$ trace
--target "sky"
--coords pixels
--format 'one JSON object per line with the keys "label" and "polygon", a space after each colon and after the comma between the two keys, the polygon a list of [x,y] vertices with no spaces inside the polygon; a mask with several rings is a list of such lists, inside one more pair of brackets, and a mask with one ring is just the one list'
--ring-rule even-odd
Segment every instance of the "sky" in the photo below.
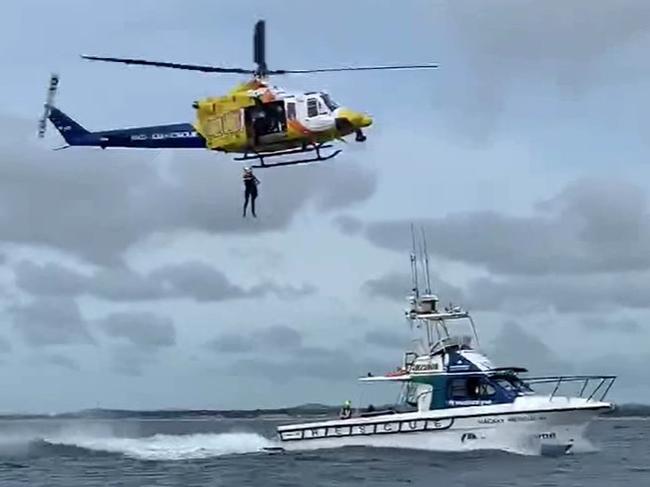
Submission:
{"label": "sky", "polygon": [[[499,365],[524,365],[536,373],[618,374],[611,398],[620,402],[650,402],[648,375],[650,299],[650,143],[647,112],[650,105],[650,4],[642,0],[541,2],[529,0],[371,1],[214,1],[116,0],[99,5],[81,0],[7,0],[0,16],[0,62],[3,68],[0,101],[0,365],[0,412],[54,412],[93,408],[266,408],[313,402],[365,401],[379,393],[356,383],[357,376],[394,369],[413,338],[403,316],[409,285],[410,222],[426,230],[435,288],[443,302],[453,301],[472,311],[483,349]],[[71,149],[52,152],[62,141],[51,126],[44,141],[35,137],[50,72],[61,75],[56,105],[90,130],[193,121],[193,100],[222,94],[243,78],[86,62],[79,54],[138,57],[179,62],[252,67],[252,27],[259,18],[267,19],[267,64],[276,69],[438,62],[439,70],[288,75],[272,80],[288,90],[326,90],[341,104],[373,115],[367,143],[348,143],[339,157],[321,165],[260,171],[259,219],[241,219],[241,166],[228,157],[199,150],[173,151]]]}

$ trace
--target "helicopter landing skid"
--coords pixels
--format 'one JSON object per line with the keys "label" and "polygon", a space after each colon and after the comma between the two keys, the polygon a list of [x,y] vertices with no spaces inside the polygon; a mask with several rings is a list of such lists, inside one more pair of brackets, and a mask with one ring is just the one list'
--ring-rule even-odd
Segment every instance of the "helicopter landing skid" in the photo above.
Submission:
{"label": "helicopter landing skid", "polygon": [[[233,158],[237,161],[258,160],[259,164],[252,165],[253,168],[266,168],[305,164],[324,161],[331,159],[337,156],[342,150],[338,149],[327,155],[322,155],[320,149],[327,149],[333,147],[330,145],[317,145],[307,148],[301,148],[269,153],[255,153],[251,155],[247,153],[240,157]],[[311,152],[316,151],[316,156],[308,159],[302,159],[278,162],[265,163],[265,159],[279,157],[296,154]]]}

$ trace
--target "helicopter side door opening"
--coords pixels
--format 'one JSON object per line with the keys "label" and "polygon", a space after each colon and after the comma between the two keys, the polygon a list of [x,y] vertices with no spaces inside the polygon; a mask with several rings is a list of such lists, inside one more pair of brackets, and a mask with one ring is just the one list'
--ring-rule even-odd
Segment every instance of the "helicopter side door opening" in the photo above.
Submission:
{"label": "helicopter side door opening", "polygon": [[263,143],[273,142],[276,137],[269,137],[277,134],[284,136],[287,130],[287,118],[283,101],[273,101],[245,108],[245,121],[247,129],[253,141],[253,145],[257,146]]}

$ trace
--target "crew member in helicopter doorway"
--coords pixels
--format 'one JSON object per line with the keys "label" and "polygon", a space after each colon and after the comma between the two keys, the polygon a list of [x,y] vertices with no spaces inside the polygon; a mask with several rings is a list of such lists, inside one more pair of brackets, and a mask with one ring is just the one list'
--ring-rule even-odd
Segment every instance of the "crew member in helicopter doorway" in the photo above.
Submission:
{"label": "crew member in helicopter doorway", "polygon": [[260,183],[260,182],[253,173],[251,167],[245,167],[242,178],[244,183],[244,191],[245,199],[243,209],[243,217],[246,217],[246,214],[249,201],[250,200],[251,206],[251,210],[252,216],[256,218],[256,209],[255,202],[258,195],[258,191],[257,187]]}

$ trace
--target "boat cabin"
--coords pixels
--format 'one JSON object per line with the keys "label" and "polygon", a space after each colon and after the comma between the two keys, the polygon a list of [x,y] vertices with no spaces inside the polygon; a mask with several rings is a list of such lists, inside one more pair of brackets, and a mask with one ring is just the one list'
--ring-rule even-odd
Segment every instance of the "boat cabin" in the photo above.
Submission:
{"label": "boat cabin", "polygon": [[434,343],[432,353],[424,355],[408,351],[404,357],[404,362],[400,370],[378,377],[371,376],[360,379],[365,382],[388,381],[398,381],[403,383],[399,408],[402,412],[484,405],[514,402],[516,397],[533,393],[532,389],[518,377],[518,373],[527,371],[522,368],[494,368],[487,357],[471,347],[471,336],[454,336]]}
{"label": "boat cabin", "polygon": [[[410,378],[404,385],[402,398],[404,406],[408,409],[427,410],[513,402],[517,396],[528,394],[534,392],[516,374],[512,369],[504,370],[498,369],[482,370],[475,366],[468,358],[458,354],[450,355],[447,368],[439,372],[417,373],[410,374]],[[468,368],[465,370],[452,370],[460,366]]]}

